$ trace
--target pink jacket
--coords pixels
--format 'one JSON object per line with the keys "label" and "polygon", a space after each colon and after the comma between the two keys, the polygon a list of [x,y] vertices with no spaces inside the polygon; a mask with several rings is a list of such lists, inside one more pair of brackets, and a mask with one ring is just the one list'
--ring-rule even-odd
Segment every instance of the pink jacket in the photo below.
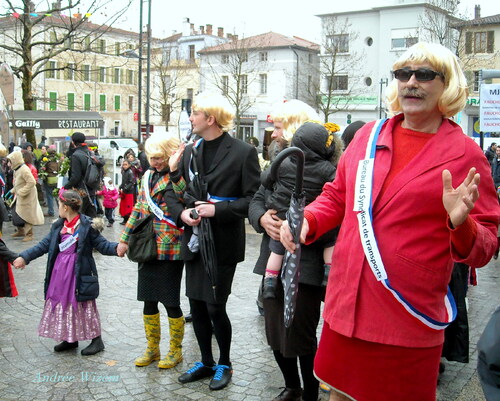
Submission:
{"label": "pink jacket", "polygon": [[118,203],[117,202],[118,196],[119,198],[119,193],[117,189],[113,187],[113,190],[108,190],[106,186],[104,186],[102,190],[96,192],[96,195],[102,195],[103,197],[103,205],[105,208],[109,208],[113,209],[117,207]]}
{"label": "pink jacket", "polygon": [[[500,211],[492,180],[490,167],[480,148],[452,121],[445,119],[438,131],[417,156],[396,177],[381,197],[380,190],[390,168],[392,156],[392,131],[395,123],[404,117],[399,115],[386,122],[378,140],[375,163],[373,201],[373,225],[380,252],[391,284],[416,308],[436,320],[446,321],[446,312],[443,300],[446,293],[454,261],[465,263],[474,267],[481,267],[488,263],[496,248],[496,237]],[[334,253],[325,302],[324,317],[332,329],[343,335],[379,343],[413,347],[429,347],[441,344],[444,340],[444,330],[437,331],[429,328],[408,313],[375,278],[366,260],[361,243],[356,214],[353,210],[355,184],[358,161],[364,158],[367,140],[374,123],[368,123],[360,130],[340,160],[335,181],[326,184],[321,195],[305,209],[314,216],[317,231],[309,233],[308,244],[342,222]],[[461,259],[450,242],[450,230],[447,224],[447,214],[442,203],[442,170],[449,169],[452,175],[454,188],[463,181],[472,166],[482,175],[479,187],[480,197],[470,214],[477,228],[476,240],[470,254]]]}

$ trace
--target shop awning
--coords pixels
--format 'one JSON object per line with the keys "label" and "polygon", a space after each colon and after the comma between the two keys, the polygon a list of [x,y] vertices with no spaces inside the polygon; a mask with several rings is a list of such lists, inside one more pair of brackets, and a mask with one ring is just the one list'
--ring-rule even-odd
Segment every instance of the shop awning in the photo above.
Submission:
{"label": "shop awning", "polygon": [[97,112],[69,111],[43,111],[21,110],[15,110],[9,113],[10,127],[18,129],[62,129],[66,130],[77,129],[98,129],[104,126],[103,117]]}

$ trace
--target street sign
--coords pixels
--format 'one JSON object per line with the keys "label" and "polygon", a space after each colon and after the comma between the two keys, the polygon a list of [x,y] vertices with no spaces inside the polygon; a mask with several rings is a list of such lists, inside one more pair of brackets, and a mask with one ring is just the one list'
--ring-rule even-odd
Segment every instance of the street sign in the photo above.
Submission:
{"label": "street sign", "polygon": [[480,101],[480,127],[481,131],[500,132],[500,84],[481,84]]}

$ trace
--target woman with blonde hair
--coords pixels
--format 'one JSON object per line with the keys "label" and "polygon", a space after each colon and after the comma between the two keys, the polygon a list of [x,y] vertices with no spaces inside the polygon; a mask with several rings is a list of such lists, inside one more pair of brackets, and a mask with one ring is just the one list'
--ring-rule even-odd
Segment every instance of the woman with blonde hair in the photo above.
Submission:
{"label": "woman with blonde hair", "polygon": [[147,348],[143,355],[135,360],[135,366],[146,366],[160,359],[160,341],[161,335],[158,302],[162,303],[167,310],[170,333],[170,349],[168,355],[158,363],[158,368],[172,368],[182,361],[182,344],[185,323],[182,311],[180,307],[180,287],[183,269],[183,262],[180,255],[181,232],[175,225],[170,217],[171,213],[165,201],[165,190],[170,178],[169,159],[172,153],[178,149],[180,141],[176,136],[161,134],[163,135],[153,135],[145,142],[145,148],[151,168],[144,173],[137,200],[120,239],[120,249],[127,249],[130,232],[136,227],[139,219],[152,215],[154,220],[153,228],[156,237],[157,255],[150,261],[139,263],[138,270],[138,300],[144,302],[143,315],[144,326],[147,342]]}

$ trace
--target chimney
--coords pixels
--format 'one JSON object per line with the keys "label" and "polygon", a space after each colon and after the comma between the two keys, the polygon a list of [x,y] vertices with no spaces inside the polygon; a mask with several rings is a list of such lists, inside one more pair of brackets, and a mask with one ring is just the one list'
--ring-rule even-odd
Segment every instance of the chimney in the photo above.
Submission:
{"label": "chimney", "polygon": [[212,35],[213,33],[213,26],[210,24],[206,24],[206,34],[208,35]]}
{"label": "chimney", "polygon": [[190,35],[193,35],[194,33],[194,23],[191,23],[190,26]]}
{"label": "chimney", "polygon": [[190,22],[189,18],[186,17],[183,22],[182,27],[182,36],[189,36],[191,35],[190,30]]}
{"label": "chimney", "polygon": [[224,37],[224,28],[222,27],[218,27],[218,32],[217,36],[220,37]]}
{"label": "chimney", "polygon": [[474,12],[474,19],[478,19],[481,18],[481,7],[478,3],[478,5],[475,5]]}
{"label": "chimney", "polygon": [[233,35],[232,38],[235,42],[236,41],[238,40],[238,35]]}
{"label": "chimney", "polygon": [[200,27],[199,25],[200,33],[201,35],[205,34],[205,28],[202,24]]}
{"label": "chimney", "polygon": [[232,40],[232,34],[231,33],[227,33],[227,39]]}

